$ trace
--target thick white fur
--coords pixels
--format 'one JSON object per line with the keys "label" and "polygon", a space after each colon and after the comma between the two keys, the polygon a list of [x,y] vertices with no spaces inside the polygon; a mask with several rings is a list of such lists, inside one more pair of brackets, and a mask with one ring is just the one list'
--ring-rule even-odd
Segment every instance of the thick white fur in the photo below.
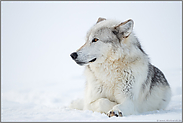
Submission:
{"label": "thick white fur", "polygon": [[[108,113],[113,110],[115,113],[122,112],[123,116],[127,115],[136,114],[140,113],[154,110],[165,109],[169,102],[171,93],[170,88],[167,86],[160,85],[156,87],[149,93],[150,85],[146,85],[146,89],[142,91],[142,85],[147,77],[149,60],[148,56],[143,53],[134,45],[137,41],[136,37],[134,36],[133,31],[126,39],[122,40],[121,44],[117,44],[115,47],[110,44],[106,44],[102,43],[99,48],[102,48],[106,50],[97,50],[95,47],[94,51],[98,54],[102,54],[102,58],[95,61],[97,62],[89,63],[87,65],[84,74],[85,74],[87,83],[86,82],[85,95],[84,100],[78,101],[73,101],[69,107],[82,110],[90,110],[102,113]],[[90,43],[92,39],[95,34],[95,31],[102,27],[111,27],[116,26],[119,22],[109,20],[105,22],[101,22],[101,24],[95,25],[88,33],[86,39],[86,43],[83,47],[78,50],[78,53],[82,58],[79,59],[91,60],[91,58],[88,59],[84,57],[85,52],[89,52],[84,49],[92,49],[91,43]],[[126,84],[126,80],[130,81],[131,79],[131,84],[127,86]],[[102,36],[105,37],[111,34],[107,34]],[[161,100],[166,98],[166,102]],[[130,93],[126,90],[129,90],[133,93]],[[98,55],[95,56],[98,57]]]}

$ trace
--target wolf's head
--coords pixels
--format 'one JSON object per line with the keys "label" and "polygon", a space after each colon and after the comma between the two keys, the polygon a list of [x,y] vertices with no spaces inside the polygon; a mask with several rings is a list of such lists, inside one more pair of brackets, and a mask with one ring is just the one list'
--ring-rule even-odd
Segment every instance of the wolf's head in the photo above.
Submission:
{"label": "wolf's head", "polygon": [[86,36],[86,41],[84,45],[79,49],[75,52],[71,54],[72,59],[76,61],[77,64],[81,65],[93,63],[101,63],[105,61],[107,59],[114,60],[120,58],[118,57],[122,57],[124,51],[123,51],[125,43],[125,39],[127,39],[130,35],[132,33],[133,27],[133,20],[131,20],[131,19],[121,23],[113,20],[107,20],[104,18],[99,18],[97,22],[88,32]]}

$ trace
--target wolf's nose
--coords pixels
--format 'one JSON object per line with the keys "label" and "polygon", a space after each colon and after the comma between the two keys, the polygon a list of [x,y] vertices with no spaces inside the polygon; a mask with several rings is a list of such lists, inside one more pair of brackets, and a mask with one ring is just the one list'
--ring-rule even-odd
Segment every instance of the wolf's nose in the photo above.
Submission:
{"label": "wolf's nose", "polygon": [[75,60],[77,57],[78,56],[76,52],[74,52],[69,56],[73,57],[71,58]]}

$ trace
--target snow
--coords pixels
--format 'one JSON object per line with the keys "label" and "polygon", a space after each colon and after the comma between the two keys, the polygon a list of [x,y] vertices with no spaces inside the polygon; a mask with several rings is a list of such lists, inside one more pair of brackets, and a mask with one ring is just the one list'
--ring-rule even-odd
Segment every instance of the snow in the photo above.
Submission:
{"label": "snow", "polygon": [[[182,22],[182,9],[181,2],[139,2],[89,2],[15,2],[11,2],[3,1],[1,4],[2,25],[1,50],[1,121],[5,122],[18,121],[56,122],[67,121],[104,121],[149,122],[147,121],[156,122],[162,121],[169,122],[182,122],[182,46]],[[141,114],[122,117],[114,117],[108,118],[105,114],[89,111],[84,111],[69,109],[68,106],[73,100],[83,98],[84,94],[85,80],[83,73],[84,67],[79,66],[70,58],[70,54],[84,44],[84,37],[88,29],[96,22],[98,17],[102,17],[111,18],[124,21],[130,18],[134,19],[135,25],[134,30],[140,41],[143,48],[149,56],[153,64],[163,71],[172,89],[172,99],[166,110],[152,111]]]}
{"label": "snow", "polygon": [[[53,85],[46,84],[30,90],[26,88],[23,90],[18,90],[10,91],[3,93],[2,110],[2,121],[33,121],[41,122],[48,121],[58,122],[61,121],[118,121],[127,121],[131,122],[135,121],[142,122],[147,122],[149,121],[153,122],[162,121],[182,121],[182,87],[180,79],[170,73],[169,77],[167,77],[172,88],[173,95],[170,103],[166,110],[154,111],[148,112],[141,114],[137,115],[133,115],[119,118],[115,117],[109,118],[106,115],[95,112],[89,111],[82,111],[73,109],[69,109],[68,106],[71,101],[75,99],[82,98],[84,91],[84,81],[83,77],[78,78],[72,77],[68,79],[66,85],[61,82]],[[174,74],[181,76],[181,70],[177,71],[174,71]],[[66,87],[69,85],[74,85],[74,86]],[[172,83],[174,79],[176,83]],[[78,84],[74,84],[75,81]]]}

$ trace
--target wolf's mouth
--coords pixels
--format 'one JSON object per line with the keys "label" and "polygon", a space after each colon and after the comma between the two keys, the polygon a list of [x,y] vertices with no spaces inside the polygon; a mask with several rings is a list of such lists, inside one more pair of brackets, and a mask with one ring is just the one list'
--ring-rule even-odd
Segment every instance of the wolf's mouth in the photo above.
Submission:
{"label": "wolf's mouth", "polygon": [[93,62],[97,59],[95,58],[90,61],[88,62]]}
{"label": "wolf's mouth", "polygon": [[81,62],[77,60],[75,60],[76,63],[82,66],[82,65],[86,64],[90,62],[93,62],[97,59],[95,58],[93,59],[88,62]]}

